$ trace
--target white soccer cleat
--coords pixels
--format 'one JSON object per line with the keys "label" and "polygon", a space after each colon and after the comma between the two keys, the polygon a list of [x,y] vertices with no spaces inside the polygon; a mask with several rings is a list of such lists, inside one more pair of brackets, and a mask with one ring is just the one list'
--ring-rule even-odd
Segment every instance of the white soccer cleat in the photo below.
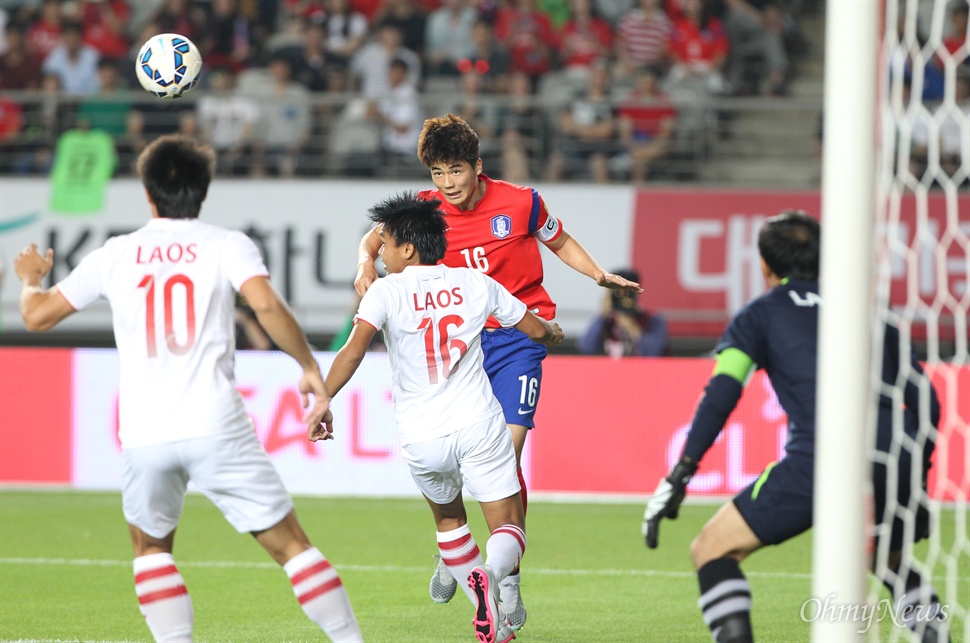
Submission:
{"label": "white soccer cleat", "polygon": [[444,604],[449,602],[455,595],[457,588],[457,581],[448,569],[440,555],[435,555],[436,562],[433,575],[430,581],[429,588],[430,597],[435,603]]}
{"label": "white soccer cleat", "polygon": [[526,609],[521,598],[519,583],[509,582],[506,578],[500,585],[500,591],[502,608],[505,612],[512,630],[517,631],[523,627],[526,621],[527,615]]}
{"label": "white soccer cleat", "polygon": [[476,597],[476,610],[473,619],[473,625],[476,638],[479,643],[506,643],[516,637],[509,622],[500,605],[500,593],[497,581],[489,565],[482,565],[473,568],[468,578],[468,583]]}

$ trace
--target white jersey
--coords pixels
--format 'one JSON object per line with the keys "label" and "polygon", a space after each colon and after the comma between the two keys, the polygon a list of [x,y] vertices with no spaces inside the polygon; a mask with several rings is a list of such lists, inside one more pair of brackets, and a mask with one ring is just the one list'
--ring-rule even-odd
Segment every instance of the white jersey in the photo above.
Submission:
{"label": "white jersey", "polygon": [[134,233],[109,239],[103,246],[89,254],[56,288],[77,311],[104,297],[112,307],[114,335],[120,358],[119,438],[124,449],[205,436],[237,433],[253,429],[233,380],[235,294],[249,278],[269,275],[254,243],[241,232],[231,231],[192,219],[156,218]]}
{"label": "white jersey", "polygon": [[435,439],[503,412],[483,368],[481,332],[490,314],[504,326],[516,325],[526,315],[526,306],[493,279],[475,270],[438,266],[408,266],[403,271],[377,280],[362,298],[356,319],[383,330],[392,370],[392,383],[396,422],[403,445]]}

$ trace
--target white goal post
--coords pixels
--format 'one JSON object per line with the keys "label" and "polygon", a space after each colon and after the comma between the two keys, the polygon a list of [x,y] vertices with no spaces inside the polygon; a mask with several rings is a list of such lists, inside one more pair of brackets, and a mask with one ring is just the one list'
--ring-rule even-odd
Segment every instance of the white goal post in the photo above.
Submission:
{"label": "white goal post", "polygon": [[[879,1],[827,0],[826,11],[824,103],[824,134],[822,180],[822,231],[820,293],[823,300],[819,322],[813,546],[813,597],[833,605],[860,606],[866,601],[864,485],[866,451],[865,430],[867,414],[872,291],[870,262],[874,222],[877,25]],[[850,619],[819,618],[812,621],[812,641],[862,641],[858,626]]]}
{"label": "white goal post", "polygon": [[[911,634],[878,606],[885,578],[898,596],[906,592],[909,570],[934,584],[952,640],[970,641],[970,531],[967,507],[970,494],[970,196],[970,30],[953,16],[970,8],[968,0],[826,0],[824,132],[822,186],[822,246],[816,435],[812,598],[832,609],[827,616],[812,619],[812,641],[911,640]],[[904,565],[897,575],[888,563],[886,538],[872,550],[870,477],[874,461],[887,467],[887,511],[905,525],[905,541],[913,536],[918,505],[929,507],[931,536],[915,549],[904,544]],[[921,492],[918,476],[902,480],[894,468],[902,452],[921,463],[924,450],[936,442],[928,495]],[[895,383],[883,384],[883,329],[887,321],[899,329],[902,355]],[[928,413],[929,381],[909,366],[906,352],[916,345],[945,407],[938,432]],[[894,400],[891,453],[874,452],[879,394]],[[917,385],[920,401],[917,435],[906,434],[901,389],[904,384]],[[895,499],[895,485],[917,489],[908,505]],[[865,608],[876,614],[875,623],[861,623],[858,614]],[[870,560],[875,562],[878,581],[867,577]]]}

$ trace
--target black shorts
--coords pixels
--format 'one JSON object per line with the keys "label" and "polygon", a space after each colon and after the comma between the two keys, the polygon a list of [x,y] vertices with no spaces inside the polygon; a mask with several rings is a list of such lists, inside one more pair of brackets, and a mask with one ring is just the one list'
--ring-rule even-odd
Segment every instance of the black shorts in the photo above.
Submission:
{"label": "black shorts", "polygon": [[808,530],[812,526],[813,514],[813,483],[814,463],[812,458],[801,456],[787,456],[766,468],[758,479],[748,485],[735,496],[734,503],[741,515],[757,537],[765,544],[774,545],[783,542]]}
{"label": "black shorts", "polygon": [[[778,544],[802,533],[813,525],[813,485],[814,463],[812,458],[800,456],[787,456],[781,460],[768,466],[759,478],[743,489],[734,499],[734,504],[756,536],[765,544]],[[897,473],[893,480],[888,477],[886,464],[874,464],[873,469],[873,504],[877,541],[889,534],[891,551],[897,551],[903,548],[905,530],[905,519],[915,513],[913,543],[929,536],[930,517],[927,504],[925,471],[917,471],[922,492],[917,498],[913,498],[912,462],[906,453],[892,467]],[[887,497],[896,497],[896,506],[887,509]]]}

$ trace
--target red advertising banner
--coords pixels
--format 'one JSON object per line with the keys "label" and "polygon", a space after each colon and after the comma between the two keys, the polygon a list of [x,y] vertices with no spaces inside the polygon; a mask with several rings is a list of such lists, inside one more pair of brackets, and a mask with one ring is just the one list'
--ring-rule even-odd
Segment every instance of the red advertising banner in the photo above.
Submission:
{"label": "red advertising banner", "polygon": [[72,441],[71,437],[72,409],[73,351],[68,349],[17,349],[5,348],[0,351],[0,476],[0,482],[43,483],[71,483]]}
{"label": "red advertising banner", "polygon": [[[697,359],[649,358],[551,357],[544,362],[542,400],[527,448],[531,451],[532,490],[539,491],[576,493],[649,494],[679,458],[696,403],[713,369],[713,360]],[[764,375],[759,372],[748,385],[748,390],[716,443],[705,457],[702,469],[691,484],[692,494],[732,495],[757,476],[766,464],[779,458],[783,451],[787,421]]]}
{"label": "red advertising banner", "polygon": [[[713,359],[566,357],[553,356],[544,362],[542,402],[527,447],[531,466],[531,491],[556,493],[649,494],[679,458],[696,403],[713,369]],[[763,371],[756,372],[740,402],[691,483],[691,495],[733,495],[756,477],[767,464],[782,457],[788,422]],[[929,485],[930,495],[938,500],[952,500],[970,494],[970,394],[970,367],[938,365],[929,370],[941,400],[942,415]]]}
{"label": "red advertising banner", "polygon": [[[714,364],[709,359],[568,357],[551,355],[544,363],[542,403],[525,453],[524,467],[532,492],[577,494],[642,495],[650,493],[679,457],[696,404]],[[121,455],[116,439],[117,354],[109,350],[2,349],[0,360],[0,483],[64,483],[79,488],[120,489]],[[335,401],[335,414],[339,419],[339,439],[322,446],[305,441],[292,362],[278,353],[243,352],[237,355],[237,381],[258,434],[293,493],[375,496],[416,494],[399,450],[390,397],[390,370],[385,353],[369,354],[356,378]],[[692,496],[732,495],[757,476],[767,463],[782,457],[788,422],[763,372],[757,372],[691,485]],[[941,400],[942,415],[930,483],[930,496],[946,501],[970,494],[970,366],[935,365],[928,368]],[[334,355],[322,353],[317,356],[325,370]]]}
{"label": "red advertising banner", "polygon": [[[731,315],[765,289],[757,246],[758,230],[765,219],[787,209],[801,209],[818,216],[822,209],[819,192],[730,191],[726,190],[656,191],[641,190],[637,193],[631,255],[645,289],[642,301],[645,307],[666,313],[672,335],[719,337]],[[948,201],[943,193],[932,192],[925,201],[925,226],[917,226],[917,209],[923,209],[915,198],[902,199],[895,204],[889,218],[896,222],[890,265],[892,305],[939,311],[941,337],[952,337],[954,302],[964,301],[970,292],[966,268],[969,258],[966,239],[970,232],[970,196],[962,195]],[[950,298],[939,299],[938,281],[945,279]]]}

